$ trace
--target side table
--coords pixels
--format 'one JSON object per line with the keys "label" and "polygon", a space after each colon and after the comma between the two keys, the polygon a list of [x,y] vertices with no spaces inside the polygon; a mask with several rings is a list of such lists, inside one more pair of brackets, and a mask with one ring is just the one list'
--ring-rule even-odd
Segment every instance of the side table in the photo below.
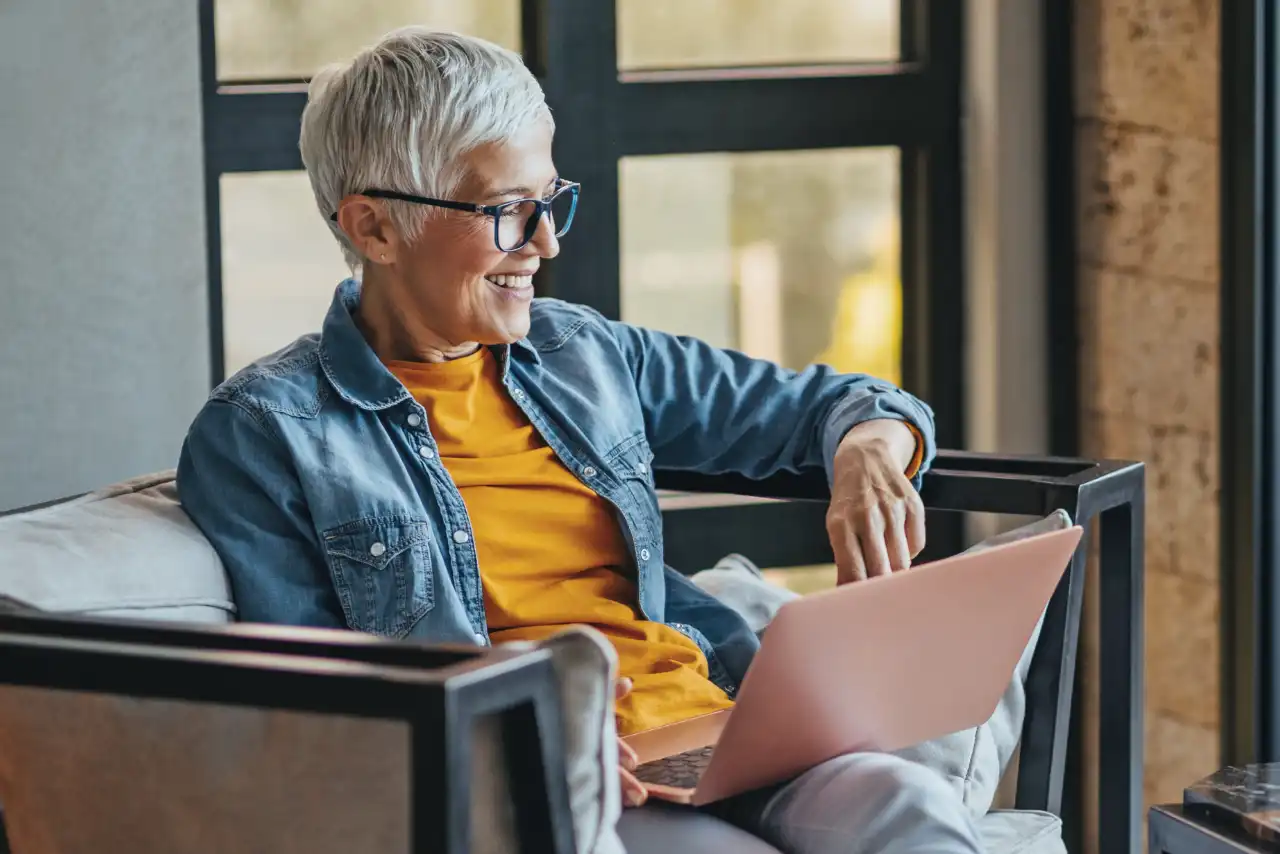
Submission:
{"label": "side table", "polygon": [[1280,763],[1226,768],[1184,790],[1183,804],[1153,807],[1149,813],[1148,854],[1210,854],[1280,852]]}
{"label": "side table", "polygon": [[1152,807],[1148,816],[1148,854],[1240,854],[1257,854],[1273,850],[1240,829],[1222,825],[1196,813],[1189,814],[1184,806],[1175,804]]}

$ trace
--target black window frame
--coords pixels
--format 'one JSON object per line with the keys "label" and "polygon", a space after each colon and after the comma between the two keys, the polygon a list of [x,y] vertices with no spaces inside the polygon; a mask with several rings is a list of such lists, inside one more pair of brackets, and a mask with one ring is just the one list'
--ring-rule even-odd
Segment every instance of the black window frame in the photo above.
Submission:
{"label": "black window frame", "polygon": [[[881,146],[899,149],[903,304],[902,374],[904,387],[928,400],[935,409],[939,444],[964,448],[965,319],[962,121],[963,52],[966,4],[960,1],[900,0],[900,56],[896,61],[793,67],[692,69],[619,72],[616,61],[616,6],[608,0],[512,0],[520,3],[523,58],[541,81],[557,119],[555,157],[562,170],[586,187],[592,215],[575,223],[574,246],[538,275],[538,293],[590,305],[612,319],[620,316],[618,161],[623,156],[682,153],[779,151]],[[302,169],[297,141],[307,89],[304,80],[217,81],[215,0],[199,0],[208,247],[211,383],[219,384],[225,375],[220,180],[223,174]]]}
{"label": "black window frame", "polygon": [[1280,231],[1280,11],[1270,0],[1241,0],[1221,6],[1220,150],[1221,341],[1220,422],[1221,742],[1223,763],[1280,762],[1280,511],[1280,409],[1280,254],[1276,247]]}

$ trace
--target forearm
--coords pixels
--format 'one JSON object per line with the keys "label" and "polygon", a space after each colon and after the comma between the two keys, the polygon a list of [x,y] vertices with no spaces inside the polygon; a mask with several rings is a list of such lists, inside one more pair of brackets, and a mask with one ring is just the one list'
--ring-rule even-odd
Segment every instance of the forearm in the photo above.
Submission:
{"label": "forearm", "polygon": [[872,422],[891,421],[910,426],[881,425],[867,430],[893,435],[900,429],[915,430],[919,445],[895,435],[893,443],[903,445],[904,471],[908,471],[915,452],[919,457],[917,469],[926,467],[933,453],[933,414],[926,404],[892,385],[869,376],[838,373],[828,366],[814,365],[797,372],[700,342],[614,322],[607,322],[631,367],[656,466],[712,473],[733,472],[760,479],[780,471],[822,466],[831,474],[837,448],[851,429]]}

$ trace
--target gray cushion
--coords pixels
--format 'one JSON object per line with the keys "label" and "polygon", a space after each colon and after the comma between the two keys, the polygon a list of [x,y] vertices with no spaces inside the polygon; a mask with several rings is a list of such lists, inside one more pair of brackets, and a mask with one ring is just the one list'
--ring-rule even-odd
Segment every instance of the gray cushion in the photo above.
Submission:
{"label": "gray cushion", "polygon": [[[779,854],[772,846],[715,817],[681,808],[652,804],[638,810],[625,810],[618,826],[618,832],[630,854],[717,854],[728,852],[739,854]],[[978,820],[977,827],[984,851],[988,854],[1065,854],[1066,850],[1062,839],[1060,819],[1052,814],[1033,811],[994,811]]]}
{"label": "gray cushion", "polygon": [[1046,812],[1034,811],[995,810],[980,818],[977,824],[984,850],[989,854],[1066,854],[1065,844],[1062,838],[1062,823],[1058,817]]}
{"label": "gray cushion", "polygon": [[720,854],[727,852],[738,854],[780,854],[775,848],[729,823],[710,815],[680,807],[651,802],[643,808],[624,810],[618,825],[618,832],[629,854]]}
{"label": "gray cushion", "polygon": [[50,612],[215,623],[231,622],[235,612],[229,581],[215,550],[185,514],[178,501],[172,471],[128,481],[70,501],[0,518],[0,592]]}

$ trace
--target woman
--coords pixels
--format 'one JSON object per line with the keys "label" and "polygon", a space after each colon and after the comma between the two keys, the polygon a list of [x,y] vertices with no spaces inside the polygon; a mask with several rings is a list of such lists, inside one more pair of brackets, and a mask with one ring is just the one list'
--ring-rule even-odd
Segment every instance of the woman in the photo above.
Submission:
{"label": "woman", "polygon": [[[253,364],[217,389],[190,429],[177,478],[183,504],[221,554],[245,620],[339,627],[437,642],[488,643],[542,638],[573,622],[595,625],[614,642],[630,691],[616,706],[622,735],[728,706],[755,648],[755,638],[734,613],[664,567],[660,520],[650,466],[764,476],[780,470],[824,465],[833,483],[828,525],[842,582],[903,569],[924,544],[923,510],[911,482],[933,453],[932,414],[920,401],[879,381],[816,367],[797,373],[703,344],[613,322],[584,307],[533,298],[532,276],[543,261],[556,257],[575,212],[579,187],[559,176],[551,155],[554,125],[538,85],[515,54],[477,39],[412,28],[394,32],[350,61],[315,78],[304,114],[300,146],[318,206],[358,277],[340,284],[321,331]],[[830,761],[787,785],[722,807],[752,832],[796,852],[844,851],[856,843],[876,849],[976,851],[975,835],[959,803],[932,773],[889,757],[860,756]],[[624,769],[624,799],[639,806],[644,790]]]}

